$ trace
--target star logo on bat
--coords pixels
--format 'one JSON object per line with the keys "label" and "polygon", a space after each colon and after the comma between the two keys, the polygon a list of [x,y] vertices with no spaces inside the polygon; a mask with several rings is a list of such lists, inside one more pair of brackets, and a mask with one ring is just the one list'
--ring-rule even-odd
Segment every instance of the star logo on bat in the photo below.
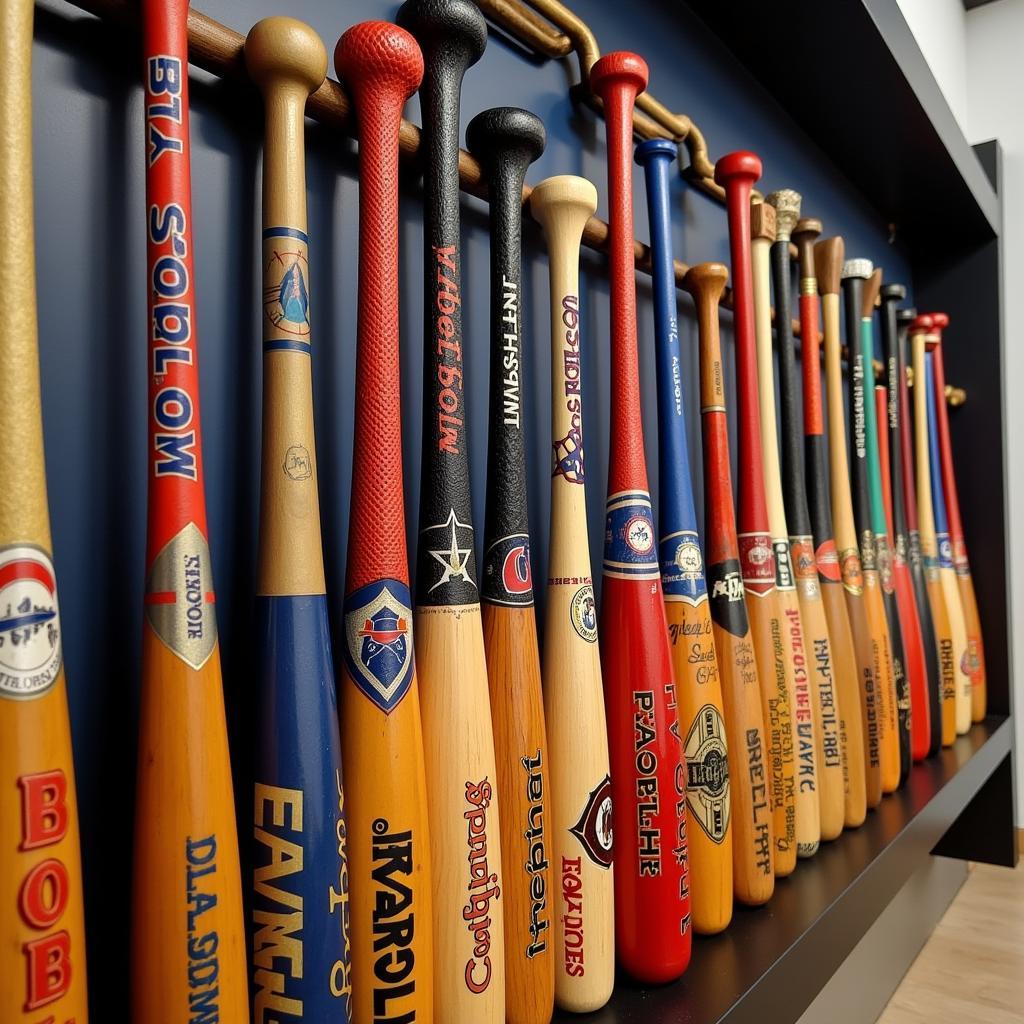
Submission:
{"label": "star logo on bat", "polygon": [[452,580],[461,579],[470,584],[475,585],[469,574],[468,563],[473,546],[459,547],[457,530],[471,530],[471,526],[459,521],[452,508],[445,523],[428,528],[450,531],[450,546],[444,549],[428,549],[428,554],[442,566],[443,571],[439,579],[434,583],[429,592]]}

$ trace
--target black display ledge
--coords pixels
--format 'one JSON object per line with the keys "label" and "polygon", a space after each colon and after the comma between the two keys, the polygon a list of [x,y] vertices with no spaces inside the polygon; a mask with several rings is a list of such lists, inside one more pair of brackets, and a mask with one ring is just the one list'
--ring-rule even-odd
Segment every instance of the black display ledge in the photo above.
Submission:
{"label": "black display ledge", "polygon": [[911,875],[920,867],[956,819],[1010,752],[1012,723],[1005,717],[989,717],[934,759],[915,766],[904,789],[885,798],[860,829],[846,832],[836,842],[824,844],[815,858],[800,862],[794,875],[777,883],[775,895],[766,907],[753,910],[738,907],[730,928],[720,936],[695,939],[691,966],[682,981],[659,989],[642,990],[621,976],[609,1006],[590,1016],[555,1014],[559,1024],[582,1020],[611,1024],[760,1024],[771,1021],[796,1021]]}

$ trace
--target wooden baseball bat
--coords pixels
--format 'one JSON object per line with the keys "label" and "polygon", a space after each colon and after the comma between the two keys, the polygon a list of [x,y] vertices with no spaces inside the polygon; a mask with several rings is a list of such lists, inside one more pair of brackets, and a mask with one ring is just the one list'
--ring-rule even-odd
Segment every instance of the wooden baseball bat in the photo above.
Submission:
{"label": "wooden baseball bat", "polygon": [[[721,932],[731,921],[733,902],[730,777],[722,698],[690,470],[671,238],[669,176],[678,152],[674,140],[652,139],[637,146],[635,159],[645,170],[651,244],[657,366],[661,500],[659,547],[662,583],[679,707],[679,724],[684,746],[691,886],[691,913],[695,931],[700,935]],[[788,752],[792,771],[792,738]]]}
{"label": "wooden baseball bat", "polygon": [[583,430],[583,336],[579,292],[579,252],[584,226],[597,209],[597,190],[591,182],[575,176],[557,176],[538,183],[530,194],[531,213],[543,226],[549,252],[552,371],[552,456],[550,538],[543,656],[544,706],[551,763],[549,805],[552,864],[555,872],[554,925],[555,998],[559,1008],[580,1013],[597,1010],[609,1000],[614,982],[614,939],[612,813],[608,747],[597,628],[598,620],[591,571],[586,512]]}
{"label": "wooden baseball bat", "polygon": [[[875,542],[875,555],[889,635],[889,646],[893,667],[894,690],[886,693],[886,700],[894,699],[900,766],[899,785],[905,782],[911,766],[910,712],[909,682],[898,606],[895,589],[892,546],[884,508],[879,461],[878,426],[875,411],[874,386],[874,344],[873,317],[881,286],[882,268],[872,268],[863,286],[861,301],[860,339],[864,358],[865,378],[863,396],[864,444],[866,454],[870,523]],[[854,415],[853,439],[856,450],[857,438],[857,419]],[[854,372],[851,388],[858,386],[857,376]]]}
{"label": "wooden baseball bat", "polygon": [[508,1024],[549,1024],[553,1009],[554,965],[551,949],[550,852],[547,829],[550,764],[546,739],[530,553],[525,452],[521,324],[524,320],[521,273],[521,232],[523,183],[527,167],[544,152],[544,124],[532,113],[509,106],[483,111],[470,122],[467,131],[468,148],[480,161],[489,189],[491,284],[490,291],[491,354],[488,477],[481,599],[501,815],[502,862],[504,866],[506,1017]]}
{"label": "wooden baseball bat", "polygon": [[886,372],[885,400],[878,408],[878,435],[883,497],[893,561],[893,572],[909,685],[911,751],[914,761],[921,760],[928,755],[931,738],[929,696],[929,669],[937,681],[937,656],[933,647],[929,652],[924,643],[909,562],[909,544],[903,487],[901,433],[904,428],[900,415],[899,394],[898,340],[895,305],[905,297],[905,287],[889,283],[881,288],[881,323]]}
{"label": "wooden baseball bat", "polygon": [[685,777],[674,676],[646,466],[640,408],[632,206],[632,112],[636,95],[647,87],[648,65],[635,54],[619,51],[602,56],[590,70],[590,85],[603,102],[607,131],[611,300],[611,436],[601,618],[601,633],[614,640],[601,648],[608,723],[612,792],[616,815],[615,929],[618,961],[629,974],[643,983],[664,983],[680,976],[689,964],[692,940],[688,870]]}
{"label": "wooden baseball bat", "polygon": [[228,745],[203,478],[195,309],[189,140],[187,0],[145,1],[143,8],[149,352],[149,466],[145,603],[133,869],[131,968],[132,1019],[145,1024],[192,1017],[213,1006],[224,1021],[243,1023],[249,1016],[246,946],[234,797]]}
{"label": "wooden baseball bat", "polygon": [[844,255],[843,239],[837,236],[817,243],[813,250],[822,311],[826,388],[828,411],[829,482],[839,569],[856,653],[865,752],[866,800],[868,808],[876,808],[882,797],[882,747],[877,693],[886,681],[891,682],[891,668],[873,634],[865,595],[864,578],[854,517],[846,443],[840,335],[840,284]]}
{"label": "wooden baseball bat", "polygon": [[341,690],[344,775],[349,779],[374,782],[350,787],[347,809],[354,1020],[390,1019],[425,1020],[433,1013],[433,971],[432,902],[427,796],[418,683],[416,675],[403,494],[399,353],[398,132],[404,103],[422,81],[423,57],[412,35],[391,23],[367,21],[343,33],[335,49],[335,68],[351,97],[357,120],[359,148],[359,266],[354,444],[344,609],[344,679]]}
{"label": "wooden baseball bat", "polygon": [[964,536],[954,469],[945,395],[945,379],[942,346],[943,329],[950,323],[946,313],[932,313],[935,341],[932,351],[933,372],[937,402],[937,428],[952,559],[959,589],[967,634],[970,673],[972,681],[971,698],[971,722],[979,722],[985,718],[987,707],[987,689],[983,640],[976,596]]}
{"label": "wooden baseball bat", "polygon": [[941,748],[943,731],[942,694],[943,686],[937,639],[922,557],[918,522],[910,404],[907,382],[909,368],[908,351],[908,334],[910,325],[917,317],[916,309],[910,308],[897,311],[898,335],[897,386],[900,422],[901,475],[908,534],[908,560],[928,668],[929,745],[928,756],[935,756]]}
{"label": "wooden baseball bat", "polygon": [[914,380],[919,384],[914,390],[914,433],[917,503],[921,553],[929,603],[935,630],[941,682],[942,746],[949,746],[954,743],[957,733],[956,696],[959,681],[961,649],[958,645],[939,572],[939,559],[933,503],[928,436],[928,423],[926,379],[926,335],[933,329],[930,316],[918,316],[910,325],[910,335]]}
{"label": "wooden baseball bat", "polygon": [[248,71],[263,95],[267,120],[263,168],[263,431],[256,629],[260,640],[254,809],[252,943],[253,1017],[258,1020],[284,1013],[312,1020],[351,1020],[348,847],[336,696],[321,543],[311,377],[311,339],[303,126],[306,100],[326,77],[327,55],[321,40],[308,25],[283,16],[258,21],[246,38],[244,53]]}
{"label": "wooden baseball bat", "polygon": [[501,1024],[505,1014],[504,913],[496,766],[478,588],[465,411],[458,161],[460,92],[464,73],[482,57],[488,35],[483,15],[471,0],[406,0],[396,20],[416,37],[425,56],[425,75],[420,91],[424,152],[424,386],[420,509],[415,616],[417,669],[421,681],[434,898],[435,1018],[460,1024]]}
{"label": "wooden baseball bat", "polygon": [[[771,622],[769,634],[774,641],[770,655],[756,643],[761,638],[752,626],[766,720],[769,758],[773,769],[775,856],[776,877],[790,873],[794,869],[797,849],[806,857],[816,851],[821,835],[820,727],[813,690],[811,659],[804,648],[803,633],[786,625],[802,621],[783,497],[775,413],[774,357],[772,341],[769,257],[776,234],[776,211],[772,205],[757,203],[751,207],[751,253],[759,393],[759,413],[764,455],[764,476],[769,528],[775,560],[776,599],[782,613],[781,622]],[[787,790],[795,789],[795,798],[791,804],[777,797]],[[800,769],[794,766],[794,748]]]}
{"label": "wooden baseball bat", "polygon": [[0,326],[0,830],[4,837],[0,853],[0,1019],[11,1024],[35,1024],[42,1019],[87,1023],[86,960],[78,819],[68,706],[46,487],[40,391],[33,212],[31,69],[34,5],[28,0],[13,0],[0,6],[0,219],[3,237],[18,250],[19,269],[10,275],[4,294],[8,305]]}
{"label": "wooden baseball bat", "polygon": [[[925,354],[925,376],[921,379],[926,391],[927,403],[927,440],[939,577],[945,599],[953,639],[956,671],[955,676],[954,707],[956,733],[960,735],[969,731],[971,723],[971,681],[967,629],[953,560],[949,535],[938,436],[938,418],[932,355],[930,351]],[[924,337],[926,349],[934,344],[934,319],[933,328]]]}
{"label": "wooden baseball bat", "polygon": [[[770,256],[775,299],[779,358],[779,382],[784,506],[790,533],[791,558],[797,583],[805,640],[812,669],[812,703],[816,718],[818,787],[821,807],[821,838],[833,840],[842,832],[846,820],[847,784],[846,744],[843,711],[835,676],[836,664],[818,577],[815,550],[805,480],[802,418],[797,391],[796,355],[792,327],[790,244],[792,233],[799,219],[801,196],[793,190],[782,190],[769,195],[765,201],[776,211],[776,241],[772,244]],[[773,394],[771,349],[765,353],[768,371],[766,385]],[[859,718],[859,701],[854,707]]]}
{"label": "wooden baseball bat", "polygon": [[[858,665],[835,546],[827,475],[821,392],[821,343],[814,244],[821,231],[820,221],[809,219],[798,220],[791,238],[797,243],[800,266],[799,312],[801,325],[803,400],[803,455],[805,467],[805,495],[810,531],[810,550],[801,559],[815,571],[831,649],[833,681],[838,704],[844,783],[844,826],[857,828],[865,819],[867,806],[865,752]],[[796,396],[792,373],[785,394],[793,407],[790,430],[801,431],[796,418]],[[795,461],[801,457],[798,448],[789,457]]]}
{"label": "wooden baseball bat", "polygon": [[704,263],[690,268],[683,283],[694,299],[698,319],[705,498],[705,529],[709,599],[723,700],[727,741],[731,756],[731,814],[733,834],[734,891],[738,901],[753,906],[768,902],[774,890],[774,861],[773,821],[763,706],[754,647],[751,638],[739,558],[731,478],[723,369],[719,335],[718,306],[729,273],[722,264]]}

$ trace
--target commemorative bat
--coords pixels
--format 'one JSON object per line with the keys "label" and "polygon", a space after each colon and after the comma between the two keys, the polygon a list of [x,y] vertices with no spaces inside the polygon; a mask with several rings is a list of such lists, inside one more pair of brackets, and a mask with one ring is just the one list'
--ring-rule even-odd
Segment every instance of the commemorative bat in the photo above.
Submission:
{"label": "commemorative bat", "polygon": [[615,930],[618,961],[636,980],[654,985],[679,977],[689,964],[692,940],[688,870],[685,777],[674,676],[646,466],[640,408],[633,235],[631,135],[634,100],[647,87],[648,67],[635,53],[615,52],[601,57],[590,70],[590,86],[603,102],[607,131],[611,297],[611,435],[601,617],[601,634],[610,639],[601,649],[609,738],[612,796],[616,814]]}
{"label": "commemorative bat", "polygon": [[893,560],[893,574],[905,655],[910,699],[911,752],[915,762],[928,756],[931,737],[929,695],[929,677],[937,681],[937,656],[933,647],[929,652],[924,643],[909,562],[909,541],[903,489],[901,434],[904,428],[900,415],[899,394],[900,386],[896,305],[905,298],[905,288],[898,284],[887,284],[881,288],[881,324],[886,373],[885,401],[879,406],[877,415],[879,449],[882,465],[882,488]]}
{"label": "commemorative bat", "polygon": [[4,835],[0,856],[0,1019],[11,1024],[35,1024],[43,1019],[87,1023],[86,960],[78,817],[67,696],[45,477],[39,370],[33,211],[31,68],[34,6],[29,0],[13,0],[0,6],[0,207],[0,228],[9,243],[17,246],[21,270],[11,275],[4,295],[9,303],[0,326],[0,831]]}
{"label": "commemorative bat", "polygon": [[822,311],[826,388],[828,412],[829,483],[838,561],[855,648],[865,753],[866,801],[868,808],[876,808],[882,797],[882,760],[880,722],[876,694],[884,681],[891,683],[891,667],[873,633],[868,611],[850,484],[850,470],[847,455],[840,336],[840,284],[844,255],[843,239],[837,236],[818,242],[813,249]]}
{"label": "commemorative bat", "polygon": [[697,934],[713,934],[725,928],[731,919],[733,904],[730,777],[721,690],[691,478],[683,388],[682,359],[677,322],[676,289],[672,254],[669,174],[678,154],[675,141],[654,138],[637,146],[635,159],[645,170],[652,257],[659,428],[660,531],[659,546],[662,582],[679,706],[679,720],[685,755],[692,922]]}
{"label": "commemorative bat", "polygon": [[397,21],[417,38],[425,57],[425,76],[420,91],[424,155],[424,386],[420,506],[415,616],[417,670],[421,684],[431,848],[435,978],[434,1018],[464,1024],[500,1024],[505,1020],[504,913],[498,786],[480,607],[470,484],[464,383],[458,159],[460,94],[463,76],[484,52],[488,32],[482,13],[471,0],[409,0],[398,10]]}
{"label": "commemorative bat", "polygon": [[353,26],[342,35],[335,49],[335,68],[353,102],[359,139],[359,262],[354,443],[344,610],[344,669],[340,697],[345,778],[373,782],[349,787],[346,811],[351,893],[349,900],[352,958],[353,1020],[393,1019],[430,1020],[433,1010],[432,904],[428,812],[419,693],[416,675],[403,494],[399,354],[398,133],[404,104],[423,79],[423,57],[412,35],[391,23],[370,21]]}
{"label": "commemorative bat", "polygon": [[910,325],[910,335],[914,380],[919,384],[914,390],[914,433],[917,507],[922,562],[935,632],[940,674],[941,696],[942,746],[949,746],[954,743],[957,733],[956,695],[959,684],[961,649],[958,643],[944,588],[940,578],[938,547],[933,503],[928,436],[928,407],[926,383],[926,335],[933,329],[930,316],[918,316]]}
{"label": "commemorative bat", "polygon": [[[939,576],[947,608],[956,657],[954,704],[956,731],[958,735],[966,733],[971,726],[971,681],[967,629],[951,552],[938,438],[937,408],[938,402],[935,393],[932,352],[925,352],[925,376],[921,378],[926,393],[927,415],[927,440]],[[934,343],[934,318],[933,327],[925,336],[926,349]]]}
{"label": "commemorative bat", "polygon": [[698,321],[705,500],[705,530],[709,600],[723,700],[727,741],[731,754],[731,817],[733,837],[734,891],[739,902],[755,906],[769,901],[774,890],[774,860],[773,821],[763,706],[754,647],[750,633],[740,565],[732,489],[724,383],[719,332],[719,302],[729,273],[723,264],[698,264],[688,271],[683,283],[694,299]]}
{"label": "commemorative bat", "polygon": [[572,175],[547,178],[534,187],[529,198],[532,215],[543,227],[549,251],[552,371],[552,455],[550,537],[542,674],[547,737],[550,754],[549,829],[555,889],[552,905],[556,1004],[574,1013],[596,1011],[608,1001],[614,984],[614,940],[612,812],[608,746],[586,512],[583,431],[583,335],[579,291],[579,250],[585,224],[597,209],[597,190],[590,181]]}
{"label": "commemorative bat", "polygon": [[249,1019],[249,989],[238,841],[207,528],[199,404],[189,144],[187,0],[146,0],[143,6],[149,355],[149,456],[147,546],[133,872],[131,963],[131,1017],[140,1024],[161,1024],[169,1018],[184,1020],[214,1006],[224,1020],[243,1022]]}
{"label": "commemorative bat", "polygon": [[258,21],[246,38],[244,53],[248,71],[263,95],[267,120],[263,166],[263,430],[256,625],[259,642],[256,762],[254,774],[253,866],[251,962],[254,1019],[286,1012],[298,1020],[351,1019],[347,839],[336,694],[321,544],[311,378],[311,338],[303,128],[306,99],[326,78],[327,55],[321,40],[308,25],[283,16]]}
{"label": "commemorative bat", "polygon": [[551,945],[550,850],[547,828],[550,764],[545,732],[540,664],[533,594],[527,502],[522,356],[521,220],[523,183],[527,167],[542,154],[545,142],[544,123],[529,111],[502,106],[478,114],[467,127],[467,145],[481,163],[489,188],[491,285],[490,290],[491,355],[488,472],[481,599],[501,817],[501,849],[504,868],[506,1020],[510,1024],[549,1024],[553,1010],[554,968]]}
{"label": "commemorative bat", "polygon": [[[870,260],[846,260],[842,269],[842,279],[848,352],[849,442],[853,458],[850,471],[854,512],[863,577],[864,601],[876,658],[882,664],[875,692],[881,759],[882,789],[884,793],[894,792],[900,785],[901,764],[896,703],[897,681],[884,596],[877,558],[877,539],[872,514],[866,409],[872,392],[866,376],[873,373],[873,364],[865,356],[861,319],[865,283],[874,271]],[[843,421],[832,424],[830,416],[830,427],[837,428]],[[898,664],[902,678],[902,659]]]}
{"label": "commemorative bat", "polygon": [[[834,538],[826,465],[827,456],[823,425],[821,386],[821,345],[817,283],[814,259],[814,242],[821,232],[821,222],[811,219],[797,221],[792,237],[797,245],[800,267],[799,310],[801,329],[803,399],[803,454],[805,469],[805,493],[810,529],[811,557],[815,570],[831,648],[832,670],[843,746],[844,798],[844,825],[851,828],[859,826],[865,820],[867,803],[864,739],[858,664],[840,573]],[[795,406],[795,382],[787,386],[788,401]],[[790,457],[800,458],[795,450]],[[795,407],[791,416],[796,419]]]}
{"label": "commemorative bat", "polygon": [[943,732],[942,693],[943,687],[938,645],[922,557],[918,521],[910,405],[907,382],[909,362],[907,353],[909,326],[918,316],[913,307],[897,311],[898,334],[897,385],[900,423],[899,444],[901,452],[901,474],[908,535],[908,559],[928,671],[929,740],[928,757],[935,756],[941,748]]}
{"label": "commemorative bat", "polygon": [[[890,651],[893,667],[894,690],[885,693],[886,701],[894,698],[900,767],[899,785],[905,782],[911,766],[910,709],[909,685],[899,612],[895,589],[892,546],[884,508],[879,461],[878,428],[875,409],[874,388],[874,309],[878,301],[882,277],[882,268],[872,268],[862,288],[860,334],[864,365],[863,396],[864,446],[866,455],[870,524],[875,539],[875,558],[889,633]],[[851,437],[856,452],[859,444],[857,408],[853,409]],[[851,378],[851,397],[859,383],[855,356]]]}
{"label": "commemorative bat", "polygon": [[932,352],[933,373],[937,403],[937,425],[942,477],[950,539],[952,559],[964,614],[972,683],[971,696],[971,721],[976,722],[983,720],[986,714],[987,692],[983,642],[978,606],[964,538],[953,460],[945,396],[945,376],[941,341],[943,332],[949,321],[948,315],[940,312],[932,314],[935,342]]}
{"label": "commemorative bat", "polygon": [[[774,360],[772,345],[769,251],[776,235],[776,212],[773,206],[757,202],[751,209],[751,257],[759,396],[759,417],[764,456],[764,485],[769,530],[774,555],[777,619],[755,629],[763,601],[747,601],[762,693],[768,756],[772,769],[776,877],[792,873],[798,851],[804,856],[812,855],[821,839],[818,725],[810,661],[804,648],[802,631],[789,624],[802,624],[783,499],[775,415]],[[770,647],[765,646],[766,636],[774,641]]]}

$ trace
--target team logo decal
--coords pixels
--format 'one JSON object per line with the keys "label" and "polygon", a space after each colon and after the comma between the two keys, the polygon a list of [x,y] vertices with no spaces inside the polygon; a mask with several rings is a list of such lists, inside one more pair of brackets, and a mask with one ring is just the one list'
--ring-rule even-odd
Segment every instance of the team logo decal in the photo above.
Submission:
{"label": "team logo decal", "polygon": [[821,578],[830,582],[839,583],[842,578],[839,563],[839,558],[833,539],[828,539],[817,548],[816,557],[818,571]]}
{"label": "team logo decal", "polygon": [[748,592],[752,592],[754,596],[765,595],[773,589],[776,583],[776,572],[774,555],[770,538],[763,534],[742,534],[738,536],[739,556],[743,582]]}
{"label": "team logo decal", "polygon": [[877,570],[877,551],[875,535],[871,530],[864,530],[860,535],[861,568],[865,571],[873,571]]}
{"label": "team logo decal", "polygon": [[210,554],[206,538],[194,523],[188,523],[158,554],[152,563],[146,585],[145,612],[148,622],[162,642],[189,666],[198,671],[213,652],[217,638],[217,626],[214,605],[215,601]]}
{"label": "team logo decal", "polygon": [[413,651],[409,589],[404,583],[391,579],[385,579],[360,587],[345,599],[345,660],[351,676],[364,694],[385,712],[390,712],[402,699],[410,686],[413,674]]}
{"label": "team logo decal", "polygon": [[795,588],[793,561],[791,557],[790,544],[787,539],[774,540],[772,545],[775,562],[775,581],[778,589],[790,590]]}
{"label": "team logo decal", "polygon": [[876,542],[876,558],[880,581],[885,593],[893,593],[894,589],[893,563],[892,554],[887,538],[879,536]]}
{"label": "team logo decal", "polygon": [[526,534],[516,534],[497,540],[488,550],[484,559],[484,583],[487,599],[495,603],[518,605],[529,605],[533,599],[529,539]]}
{"label": "team logo decal", "polygon": [[953,568],[952,547],[950,540],[949,535],[944,533],[938,533],[937,538],[939,564],[941,568]]}
{"label": "team logo decal", "polygon": [[584,452],[582,438],[578,430],[572,428],[566,437],[552,444],[552,476],[561,476],[569,482],[576,484],[583,484],[585,479]]}
{"label": "team logo decal", "polygon": [[0,695],[15,698],[32,698],[44,694],[56,680],[62,664],[62,648],[54,569],[49,558],[40,548],[23,545],[0,548]]}
{"label": "team logo decal", "polygon": [[590,792],[585,806],[577,823],[569,830],[580,842],[588,856],[596,865],[606,868],[611,867],[613,850],[612,795],[610,778],[607,774],[602,781]]}
{"label": "team logo decal", "polygon": [[610,495],[606,507],[606,524],[604,570],[606,575],[623,578],[644,579],[658,579],[660,574],[655,554],[655,533],[649,493],[642,491],[630,491]]}
{"label": "team logo decal", "polygon": [[687,803],[691,812],[712,841],[718,844],[724,840],[730,819],[730,789],[725,730],[721,715],[714,705],[706,704],[696,715],[686,738],[684,747],[687,776]]}
{"label": "team logo decal", "polygon": [[275,249],[268,256],[265,270],[264,307],[266,316],[277,330],[285,334],[305,338],[310,334],[308,289],[306,283],[307,261],[305,251],[279,251]]}
{"label": "team logo decal", "polygon": [[475,587],[475,583],[470,576],[469,563],[473,549],[473,538],[471,525],[460,522],[452,508],[445,523],[425,528],[425,532],[433,530],[442,531],[448,546],[435,549],[427,549],[429,556],[442,567],[442,574],[429,589],[428,593],[453,580],[461,580]]}
{"label": "team logo decal", "polygon": [[664,592],[668,598],[679,598],[690,599],[695,603],[705,597],[707,592],[705,583],[703,562],[696,531],[681,531],[664,537],[660,541],[661,572]]}
{"label": "team logo decal", "polygon": [[579,588],[572,597],[570,604],[570,616],[573,627],[579,636],[589,643],[594,643],[597,639],[597,622],[596,603],[592,586],[588,584]]}
{"label": "team logo decal", "polygon": [[282,467],[287,477],[294,481],[309,479],[312,475],[313,466],[312,459],[307,449],[301,445],[292,445],[286,451]]}
{"label": "team logo decal", "polygon": [[845,549],[838,554],[842,581],[845,589],[854,595],[862,595],[864,584],[862,567],[859,552],[855,549]]}
{"label": "team logo decal", "polygon": [[633,551],[642,556],[647,555],[653,547],[654,541],[653,531],[650,524],[650,518],[643,515],[636,515],[628,521],[623,531],[625,541]]}
{"label": "team logo decal", "polygon": [[733,635],[739,637],[745,636],[748,630],[748,625],[744,595],[745,590],[738,560],[732,559],[723,562],[709,564],[707,572],[707,580],[710,610],[713,621]]}

